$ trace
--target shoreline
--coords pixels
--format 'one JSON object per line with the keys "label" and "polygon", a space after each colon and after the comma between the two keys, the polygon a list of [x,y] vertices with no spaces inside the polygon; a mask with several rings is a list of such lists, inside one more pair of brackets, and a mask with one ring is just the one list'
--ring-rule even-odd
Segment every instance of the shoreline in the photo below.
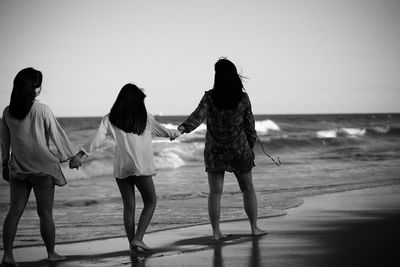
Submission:
{"label": "shoreline", "polygon": [[[400,180],[387,180],[382,181],[374,181],[367,183],[358,183],[324,186],[327,191],[314,191],[314,189],[321,189],[321,186],[309,187],[308,190],[304,191],[305,188],[300,188],[303,194],[299,196],[295,196],[290,199],[288,203],[284,203],[284,205],[279,207],[271,207],[266,214],[257,217],[260,219],[265,219],[282,216],[286,216],[288,210],[295,209],[303,205],[305,198],[322,196],[339,193],[343,193],[361,190],[366,190],[375,188],[395,186],[400,185]],[[147,234],[179,229],[188,227],[209,225],[208,221],[205,222],[181,224],[173,226],[153,229],[151,229],[151,223],[149,227],[150,229],[145,233]],[[103,237],[82,239],[78,240],[64,241],[57,242],[55,246],[60,245],[106,240],[116,238],[125,238],[126,236],[124,231],[119,235],[107,236]],[[294,193],[298,191],[295,187],[290,190],[281,189],[275,193],[275,190],[271,191],[266,191],[256,192],[259,194]],[[41,247],[44,245],[42,240],[39,244],[23,245],[15,245],[14,248],[20,248]],[[246,217],[235,219],[221,219],[221,223],[248,221]],[[2,245],[0,248],[0,252],[4,251]],[[222,206],[221,213],[223,210]]]}
{"label": "shoreline", "polygon": [[[146,231],[146,234],[150,234],[160,232],[174,230],[187,228],[196,226],[200,226],[209,225],[209,222],[201,222],[203,223],[187,224],[182,224],[178,226],[174,226]],[[56,245],[62,245],[78,243],[82,243],[94,241],[99,241],[117,238],[126,238],[126,234],[125,233],[115,236],[108,237],[104,237],[89,239],[85,239],[73,241],[65,241],[57,242]],[[285,211],[281,212],[278,210],[274,210],[270,215],[259,216],[258,219],[264,219],[276,217],[288,215]],[[235,219],[221,220],[220,223],[239,222],[243,221],[247,221],[247,218],[243,218],[239,219]],[[18,246],[14,246],[15,249],[18,248],[43,247],[44,244],[32,244],[34,245]],[[291,209],[296,208],[302,205],[303,201],[301,201],[301,204],[287,208],[287,209]],[[4,248],[0,248],[0,252],[2,252]]]}
{"label": "shoreline", "polygon": [[[249,235],[249,228],[247,220],[237,220],[229,222],[221,222],[221,227],[225,234],[229,234],[228,238],[220,243],[214,243],[211,239],[211,228],[208,224],[180,227],[174,229],[154,231],[145,235],[145,242],[153,248],[152,253],[143,255],[138,262],[147,266],[178,266],[196,259],[200,260],[200,266],[210,266],[210,259],[218,262],[213,266],[224,266],[219,261],[232,263],[232,266],[244,266],[256,263],[260,266],[264,264],[279,265],[285,262],[289,266],[318,266],[322,263],[329,266],[327,259],[331,260],[335,263],[345,263],[360,260],[359,255],[350,255],[354,250],[360,253],[374,249],[385,254],[386,259],[376,258],[372,255],[365,255],[361,260],[371,257],[375,260],[385,262],[393,260],[390,241],[398,240],[400,233],[396,232],[391,232],[398,221],[400,210],[400,185],[394,185],[313,196],[304,198],[304,204],[296,208],[289,209],[286,216],[259,218],[259,226],[267,230],[268,235],[260,237],[253,237]],[[58,266],[118,266],[130,263],[127,240],[125,236],[120,237],[60,244],[56,244],[56,251],[67,256],[68,260],[57,263]],[[28,246],[14,249],[16,259],[23,266],[42,266],[45,261],[45,246]],[[357,247],[348,251],[343,248],[351,248],[353,244],[351,240],[360,238],[368,243],[357,243]],[[247,253],[246,258],[237,258],[240,254]],[[346,259],[336,258],[337,255],[346,255]],[[388,247],[383,252],[379,246]],[[369,248],[366,244],[374,246]]]}

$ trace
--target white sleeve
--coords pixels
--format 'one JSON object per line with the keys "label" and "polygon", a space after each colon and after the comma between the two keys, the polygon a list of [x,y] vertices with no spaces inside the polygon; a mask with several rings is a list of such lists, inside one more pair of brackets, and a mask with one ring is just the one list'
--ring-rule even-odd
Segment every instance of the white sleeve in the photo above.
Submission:
{"label": "white sleeve", "polygon": [[109,119],[107,114],[102,120],[95,135],[93,136],[91,140],[83,145],[80,150],[84,152],[86,155],[90,155],[92,152],[96,150],[105,139],[107,135],[107,129],[109,125]]}
{"label": "white sleeve", "polygon": [[44,116],[44,122],[47,134],[48,134],[51,140],[57,149],[60,162],[65,162],[76,154],[76,150],[70,142],[67,136],[63,130],[50,109],[50,108],[46,107],[43,114]]}
{"label": "white sleeve", "polygon": [[152,115],[148,113],[149,127],[150,125],[152,136],[161,137],[165,137],[165,138],[173,136],[173,130],[169,129],[168,129],[162,125],[157,121],[156,121]]}

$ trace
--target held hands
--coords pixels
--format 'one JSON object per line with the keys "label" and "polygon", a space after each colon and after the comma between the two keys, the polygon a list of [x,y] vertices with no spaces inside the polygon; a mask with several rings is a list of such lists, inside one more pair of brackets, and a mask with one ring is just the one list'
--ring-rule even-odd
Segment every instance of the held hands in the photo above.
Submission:
{"label": "held hands", "polygon": [[180,126],[179,125],[178,130],[172,130],[171,129],[172,133],[170,137],[171,142],[172,141],[175,140],[175,139],[183,134],[185,129],[184,126]]}
{"label": "held hands", "polygon": [[172,141],[174,140],[181,135],[181,132],[177,130],[171,130],[170,140]]}
{"label": "held hands", "polygon": [[79,169],[79,168],[81,165],[81,160],[84,154],[81,150],[79,153],[72,158],[69,162],[69,168],[71,169],[75,169],[73,168]]}
{"label": "held hands", "polygon": [[185,127],[181,125],[178,127],[178,130],[182,135],[185,131]]}

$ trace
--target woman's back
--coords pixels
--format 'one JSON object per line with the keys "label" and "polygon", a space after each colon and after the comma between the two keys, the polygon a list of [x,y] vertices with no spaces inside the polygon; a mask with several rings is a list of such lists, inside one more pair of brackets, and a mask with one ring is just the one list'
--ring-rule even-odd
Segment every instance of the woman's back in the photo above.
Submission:
{"label": "woman's back", "polygon": [[[40,174],[51,175],[56,179],[55,183],[59,185],[65,184],[66,182],[59,166],[59,161],[65,161],[70,157],[75,154],[75,150],[68,140],[67,137],[55,118],[48,106],[37,102],[34,102],[26,117],[21,120],[15,118],[9,114],[9,106],[4,111],[3,116],[4,122],[9,132],[9,143],[11,147],[11,152],[10,169],[15,176],[23,179],[33,174]],[[50,149],[50,140],[54,146],[52,152]],[[2,138],[2,142],[7,142],[7,138]]]}
{"label": "woman's back", "polygon": [[114,170],[114,177],[123,178],[134,175],[155,175],[155,168],[153,160],[151,125],[152,116],[148,113],[148,122],[144,132],[140,135],[132,133],[127,133],[108,121],[108,125],[110,134],[116,143],[115,151]]}
{"label": "woman's back", "polygon": [[235,141],[244,130],[245,120],[245,113],[248,108],[247,95],[243,94],[243,96],[235,108],[229,109],[221,109],[217,107],[214,102],[212,97],[209,98],[210,103],[208,107],[207,124],[207,129],[210,135],[211,133],[215,140],[221,143],[231,143]]}
{"label": "woman's back", "polygon": [[98,148],[107,136],[109,136],[116,142],[115,150],[114,167],[113,176],[119,178],[125,178],[129,176],[152,176],[156,174],[153,158],[152,140],[152,136],[165,137],[173,136],[176,130],[167,129],[158,123],[150,113],[147,113],[147,121],[145,129],[141,135],[130,132],[126,132],[111,123],[109,118],[109,114],[103,117],[97,132],[95,136],[89,142],[84,145],[81,149],[85,154],[89,155]]}
{"label": "woman's back", "polygon": [[9,108],[7,107],[4,112],[3,116],[5,119],[10,132],[10,139],[13,155],[18,158],[28,156],[33,156],[38,153],[40,154],[48,152],[47,145],[45,125],[46,118],[49,116],[48,107],[42,104],[35,102],[32,106],[29,112],[24,119],[20,120],[14,118],[9,113]]}
{"label": "woman's back", "polygon": [[256,138],[256,133],[254,123],[254,118],[251,109],[250,101],[247,94],[243,92],[243,95],[237,106],[231,109],[221,109],[216,106],[211,96],[211,91],[207,91],[203,97],[195,111],[181,124],[184,128],[186,132],[190,132],[199,126],[206,119],[207,129],[204,155],[205,159],[206,171],[229,171],[248,172],[254,165],[254,155],[252,151]]}

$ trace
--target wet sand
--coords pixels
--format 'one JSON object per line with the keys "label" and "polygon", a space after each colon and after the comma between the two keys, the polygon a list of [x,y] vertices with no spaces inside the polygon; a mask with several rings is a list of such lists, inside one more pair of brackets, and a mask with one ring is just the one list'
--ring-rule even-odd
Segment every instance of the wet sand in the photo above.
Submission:
{"label": "wet sand", "polygon": [[[129,256],[127,238],[115,238],[56,245],[56,250],[61,254],[67,256],[67,260],[56,263],[47,263],[44,246],[16,248],[13,253],[21,266],[188,266],[397,266],[400,262],[400,256],[395,246],[400,238],[400,185],[390,186],[343,192],[305,198],[304,204],[299,207],[287,210],[287,215],[269,218],[259,219],[259,226],[269,233],[256,238],[250,235],[249,225],[247,221],[239,221],[225,222],[221,224],[222,231],[229,236],[221,241],[215,242],[211,241],[211,228],[208,224],[149,233],[145,235],[145,242],[154,249],[149,253],[141,253],[137,259],[131,260]],[[0,251],[1,257],[4,251]]]}

